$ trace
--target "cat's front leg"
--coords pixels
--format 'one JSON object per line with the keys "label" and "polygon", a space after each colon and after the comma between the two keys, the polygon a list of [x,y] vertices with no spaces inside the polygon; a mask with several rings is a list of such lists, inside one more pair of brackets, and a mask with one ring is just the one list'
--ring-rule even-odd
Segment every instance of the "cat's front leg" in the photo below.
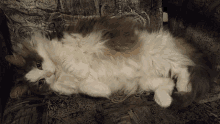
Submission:
{"label": "cat's front leg", "polygon": [[111,96],[111,91],[109,87],[105,84],[97,80],[96,79],[96,78],[91,76],[90,74],[86,80],[79,83],[79,90],[80,92],[88,95],[94,97],[102,97],[109,98],[110,94]]}
{"label": "cat's front leg", "polygon": [[58,92],[59,94],[68,95],[77,94],[78,93],[77,90],[76,84],[74,84],[74,82],[67,81],[63,81],[61,82],[59,81],[51,85],[51,89],[54,91]]}
{"label": "cat's front leg", "polygon": [[62,73],[61,73],[60,77],[55,81],[50,86],[52,90],[58,92],[59,94],[68,95],[74,94],[78,93],[77,83],[79,82],[76,78],[70,75],[69,75]]}
{"label": "cat's front leg", "polygon": [[175,85],[173,80],[169,78],[155,77],[145,77],[147,78],[142,78],[140,82],[140,88],[141,86],[142,90],[149,91],[154,91],[155,94],[154,95],[155,102],[161,106],[162,107],[169,107],[171,105],[172,101],[172,99],[171,95]]}

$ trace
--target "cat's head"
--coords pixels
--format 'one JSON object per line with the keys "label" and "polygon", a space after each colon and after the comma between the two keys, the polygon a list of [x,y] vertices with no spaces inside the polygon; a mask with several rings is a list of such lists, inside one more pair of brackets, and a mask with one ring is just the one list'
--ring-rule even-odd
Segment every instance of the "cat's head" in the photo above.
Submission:
{"label": "cat's head", "polygon": [[33,91],[42,93],[50,91],[49,90],[49,84],[53,83],[53,82],[55,78],[55,67],[54,63],[50,60],[46,52],[41,44],[36,42],[32,41],[29,41],[31,40],[20,43],[13,47],[13,51],[14,49],[13,55],[8,55],[4,58],[9,62],[17,67],[17,72],[15,77],[15,81],[18,82],[27,83]]}

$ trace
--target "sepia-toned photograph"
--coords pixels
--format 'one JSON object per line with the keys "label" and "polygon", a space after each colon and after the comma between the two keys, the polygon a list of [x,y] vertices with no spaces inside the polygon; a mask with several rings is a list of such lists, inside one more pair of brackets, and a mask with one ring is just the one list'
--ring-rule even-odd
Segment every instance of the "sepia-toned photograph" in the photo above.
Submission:
{"label": "sepia-toned photograph", "polygon": [[0,124],[220,124],[220,0],[0,0],[0,39],[1,43],[0,78]]}

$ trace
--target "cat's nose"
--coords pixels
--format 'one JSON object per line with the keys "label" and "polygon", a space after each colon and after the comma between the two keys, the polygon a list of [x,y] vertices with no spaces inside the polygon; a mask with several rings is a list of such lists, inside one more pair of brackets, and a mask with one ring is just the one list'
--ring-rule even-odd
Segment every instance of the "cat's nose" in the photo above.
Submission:
{"label": "cat's nose", "polygon": [[54,73],[48,72],[47,72],[46,76],[49,77],[51,77],[53,74]]}

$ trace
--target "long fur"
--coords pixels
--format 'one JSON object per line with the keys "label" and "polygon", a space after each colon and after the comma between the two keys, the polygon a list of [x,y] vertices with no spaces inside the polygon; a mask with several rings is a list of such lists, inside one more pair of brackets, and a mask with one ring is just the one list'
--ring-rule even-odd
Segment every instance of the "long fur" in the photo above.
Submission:
{"label": "long fur", "polygon": [[[71,28],[60,35],[63,38],[59,39],[58,37],[51,40],[48,39],[40,33],[35,33],[32,37],[30,46],[33,46],[36,51],[44,60],[46,64],[44,65],[45,71],[40,74],[44,77],[50,73],[54,74],[46,79],[52,90],[68,95],[75,93],[84,93],[94,97],[104,97],[108,98],[111,94],[120,90],[123,90],[125,94],[134,94],[137,90],[146,91],[151,91],[155,92],[155,100],[161,107],[169,107],[172,101],[171,96],[175,86],[179,94],[181,93],[192,94],[187,96],[191,98],[190,103],[200,95],[196,92],[204,91],[202,95],[207,91],[209,83],[209,76],[203,77],[208,80],[201,81],[197,76],[208,75],[210,73],[201,73],[198,71],[188,71],[189,67],[197,67],[193,69],[202,70],[203,68],[197,65],[191,58],[195,51],[193,47],[185,43],[183,39],[177,39],[173,37],[166,31],[161,30],[157,32],[149,32],[138,24],[125,18],[113,18],[103,17],[98,19],[84,20],[80,21],[76,26]],[[26,78],[32,81],[36,81],[40,77],[33,78],[36,71],[32,71],[31,73],[27,73]],[[176,84],[171,78],[177,78]]]}

